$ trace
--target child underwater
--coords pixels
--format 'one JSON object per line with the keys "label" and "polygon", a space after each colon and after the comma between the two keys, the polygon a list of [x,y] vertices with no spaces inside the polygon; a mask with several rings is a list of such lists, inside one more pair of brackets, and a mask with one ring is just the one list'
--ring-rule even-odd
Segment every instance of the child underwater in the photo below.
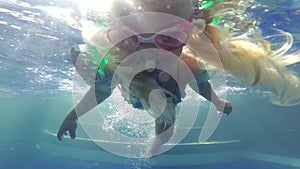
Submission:
{"label": "child underwater", "polygon": [[[243,82],[253,86],[259,86],[273,93],[277,96],[273,103],[285,106],[300,104],[300,80],[291,72],[287,70],[286,66],[299,62],[299,57],[298,53],[286,55],[289,44],[275,51],[271,49],[272,44],[261,37],[251,37],[243,36],[232,37],[224,30],[212,24],[214,18],[223,15],[224,9],[234,8],[236,1],[208,1],[215,3],[207,9],[204,4],[198,9],[198,2],[190,0],[136,0],[126,1],[116,0],[112,2],[111,16],[113,21],[126,16],[151,12],[171,14],[191,22],[203,32],[189,31],[189,27],[185,27],[186,22],[173,24],[172,21],[163,25],[154,25],[160,28],[158,33],[139,33],[135,27],[122,23],[115,22],[100,30],[92,26],[85,28],[82,34],[86,41],[88,51],[95,50],[101,54],[105,59],[98,60],[96,64],[92,63],[96,56],[91,56],[91,52],[82,52],[74,47],[71,51],[73,56],[75,68],[91,87],[84,97],[70,112],[63,121],[57,134],[57,139],[62,140],[64,134],[68,132],[73,139],[76,135],[77,119],[102,102],[111,95],[111,89],[119,86],[126,100],[135,108],[147,110],[155,119],[155,131],[156,137],[151,149],[151,153],[155,154],[161,145],[165,143],[171,138],[174,131],[175,116],[175,107],[185,95],[180,89],[185,87],[193,79],[185,77],[184,72],[180,72],[181,68],[177,61],[169,62],[166,71],[149,66],[142,71],[131,70],[132,65],[127,63],[133,60],[128,56],[140,50],[157,48],[170,52],[175,55],[188,66],[196,81],[197,86],[190,85],[197,93],[213,103],[218,111],[227,115],[231,113],[232,109],[231,103],[218,97],[211,87],[206,69],[215,69],[222,68]],[[166,98],[167,102],[161,115],[157,107],[153,107],[149,97],[152,90],[161,89],[156,94],[154,103],[160,108],[161,101]],[[145,20],[131,21],[139,23],[139,28],[155,22],[145,16]],[[174,28],[169,36],[159,32],[168,30]],[[113,80],[117,71],[122,72],[122,76],[117,76],[117,80]],[[143,64],[157,64],[146,60]],[[95,96],[97,104],[90,102]],[[86,64],[84,59],[90,59],[90,64]],[[182,32],[187,33],[179,36],[173,33],[183,34]],[[116,41],[122,36],[123,41]],[[179,79],[183,84],[177,83]],[[176,72],[174,76],[171,72]]]}

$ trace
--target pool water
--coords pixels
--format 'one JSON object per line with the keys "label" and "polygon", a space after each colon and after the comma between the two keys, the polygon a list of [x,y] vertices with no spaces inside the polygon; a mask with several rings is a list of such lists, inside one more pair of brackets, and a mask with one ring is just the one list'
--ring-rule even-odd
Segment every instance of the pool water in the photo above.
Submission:
{"label": "pool water", "polygon": [[[66,114],[74,106],[72,81],[74,69],[69,54],[69,47],[83,42],[80,32],[78,9],[73,1],[64,1],[58,0],[50,1],[26,0],[28,1],[5,0],[0,2],[0,109],[2,113],[0,131],[0,168],[15,169],[51,169],[55,168],[68,169],[94,169],[98,168],[113,169],[127,168],[132,169],[148,168],[159,169],[198,169],[202,168],[209,169],[293,169],[300,168],[300,122],[300,106],[282,107],[271,104],[258,89],[253,89],[232,79],[228,82],[227,97],[234,105],[234,110],[230,116],[222,118],[220,123],[211,137],[207,141],[212,144],[183,144],[197,142],[204,118],[202,114],[197,116],[196,123],[190,132],[180,145],[161,155],[150,159],[136,159],[121,157],[107,152],[90,140],[82,139],[71,140],[67,138],[61,142],[57,141],[55,135],[62,120]],[[299,30],[300,12],[300,1],[296,0],[288,2],[284,1],[258,0],[248,11],[259,20],[261,29],[266,32],[272,28],[277,28],[291,33],[294,38],[294,45],[291,51],[300,50],[300,34]],[[300,63],[288,67],[300,76]],[[78,132],[78,138],[88,138],[83,130],[79,125]],[[205,111],[209,109],[209,104],[202,100],[201,110]],[[104,110],[105,106],[98,108]]]}

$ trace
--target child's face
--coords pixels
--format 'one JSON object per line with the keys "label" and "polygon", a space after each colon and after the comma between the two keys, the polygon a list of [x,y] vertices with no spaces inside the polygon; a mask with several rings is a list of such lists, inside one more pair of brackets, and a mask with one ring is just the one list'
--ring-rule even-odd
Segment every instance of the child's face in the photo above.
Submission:
{"label": "child's face", "polygon": [[[113,38],[117,34],[129,34],[134,36],[127,38],[116,44],[116,47],[118,51],[123,54],[129,54],[139,50],[150,48],[160,48],[168,51],[173,53],[178,56],[182,55],[181,54],[182,48],[187,40],[188,34],[187,27],[185,31],[182,25],[187,23],[178,23],[178,21],[172,20],[166,20],[158,23],[152,20],[157,20],[156,16],[146,15],[142,19],[136,20],[132,23],[127,22],[122,26],[116,26],[115,29],[112,29],[109,34],[109,38]],[[147,0],[134,5],[136,6],[129,13],[139,13],[146,12],[165,13],[169,14],[185,19],[191,21],[193,14],[191,3],[187,0],[186,3],[176,3],[177,0],[170,1],[170,0]],[[152,25],[148,24],[157,24],[154,28],[158,28],[156,33],[144,33],[142,32]],[[173,36],[166,36],[167,33]]]}

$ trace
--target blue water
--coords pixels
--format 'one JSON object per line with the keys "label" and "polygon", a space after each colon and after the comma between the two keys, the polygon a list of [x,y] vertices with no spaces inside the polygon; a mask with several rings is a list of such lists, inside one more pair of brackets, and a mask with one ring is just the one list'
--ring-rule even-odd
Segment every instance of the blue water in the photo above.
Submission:
{"label": "blue water", "polygon": [[[68,53],[71,45],[81,43],[80,26],[76,19],[80,17],[75,2],[58,0],[48,1],[29,0],[25,1],[9,0],[0,1],[0,111],[2,116],[0,120],[0,169],[7,169],[69,169],[97,169],[101,168],[110,169],[137,169],[142,168],[165,169],[169,168],[176,169],[264,169],[292,169],[300,168],[300,122],[300,106],[288,107],[281,107],[273,105],[256,90],[234,80],[229,81],[228,99],[234,104],[234,110],[230,116],[223,118],[217,129],[208,141],[239,140],[238,143],[189,146],[178,146],[158,157],[150,159],[133,159],[116,156],[103,150],[93,143],[79,140],[72,140],[66,139],[62,142],[58,142],[54,136],[46,133],[47,131],[56,132],[61,121],[69,110],[73,107],[72,92],[72,81],[74,69]],[[292,33],[294,37],[294,47],[290,50],[294,51],[300,48],[300,1],[296,0],[287,2],[283,0],[281,1],[261,0],[256,3],[261,4],[247,10],[260,22],[260,28],[266,33],[274,27]],[[197,118],[197,123],[184,142],[197,142],[201,122],[203,118],[200,114]],[[296,64],[288,68],[300,74],[300,65]],[[85,136],[81,128],[78,129],[79,136]],[[208,105],[204,101],[202,109],[208,109]]]}

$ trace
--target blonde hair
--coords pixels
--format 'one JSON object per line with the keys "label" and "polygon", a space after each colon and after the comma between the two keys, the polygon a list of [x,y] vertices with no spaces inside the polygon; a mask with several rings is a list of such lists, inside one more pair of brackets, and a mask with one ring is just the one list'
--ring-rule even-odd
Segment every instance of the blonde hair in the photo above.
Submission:
{"label": "blonde hair", "polygon": [[152,12],[156,12],[167,13],[171,14],[187,19],[190,15],[190,14],[186,12],[189,11],[193,10],[192,0],[113,0],[111,11],[112,17],[117,18],[125,16],[131,14],[135,12],[144,12],[149,10]]}
{"label": "blonde hair", "polygon": [[[212,65],[216,67],[222,66],[226,71],[236,77],[243,82],[249,85],[256,86],[260,86],[264,89],[271,92],[276,95],[271,101],[275,104],[285,106],[300,104],[300,80],[294,73],[286,69],[286,66],[299,62],[300,58],[299,51],[288,55],[287,52],[292,44],[292,36],[288,33],[281,31],[277,31],[287,38],[287,43],[277,50],[271,50],[272,44],[262,37],[249,37],[244,35],[233,37],[222,29],[214,25],[210,24],[207,24],[205,29],[204,34],[213,45],[220,59],[222,65],[216,60],[211,59],[209,56],[200,55],[196,55],[192,48],[188,48],[183,51],[182,55],[186,55],[194,57],[196,59],[200,59],[208,68]],[[207,13],[202,15],[207,23],[210,23],[211,19],[215,13],[219,13],[227,5],[231,5],[232,9],[235,4],[222,1],[213,6],[211,10],[205,11]],[[195,38],[191,38],[189,43],[198,43],[203,39]]]}

